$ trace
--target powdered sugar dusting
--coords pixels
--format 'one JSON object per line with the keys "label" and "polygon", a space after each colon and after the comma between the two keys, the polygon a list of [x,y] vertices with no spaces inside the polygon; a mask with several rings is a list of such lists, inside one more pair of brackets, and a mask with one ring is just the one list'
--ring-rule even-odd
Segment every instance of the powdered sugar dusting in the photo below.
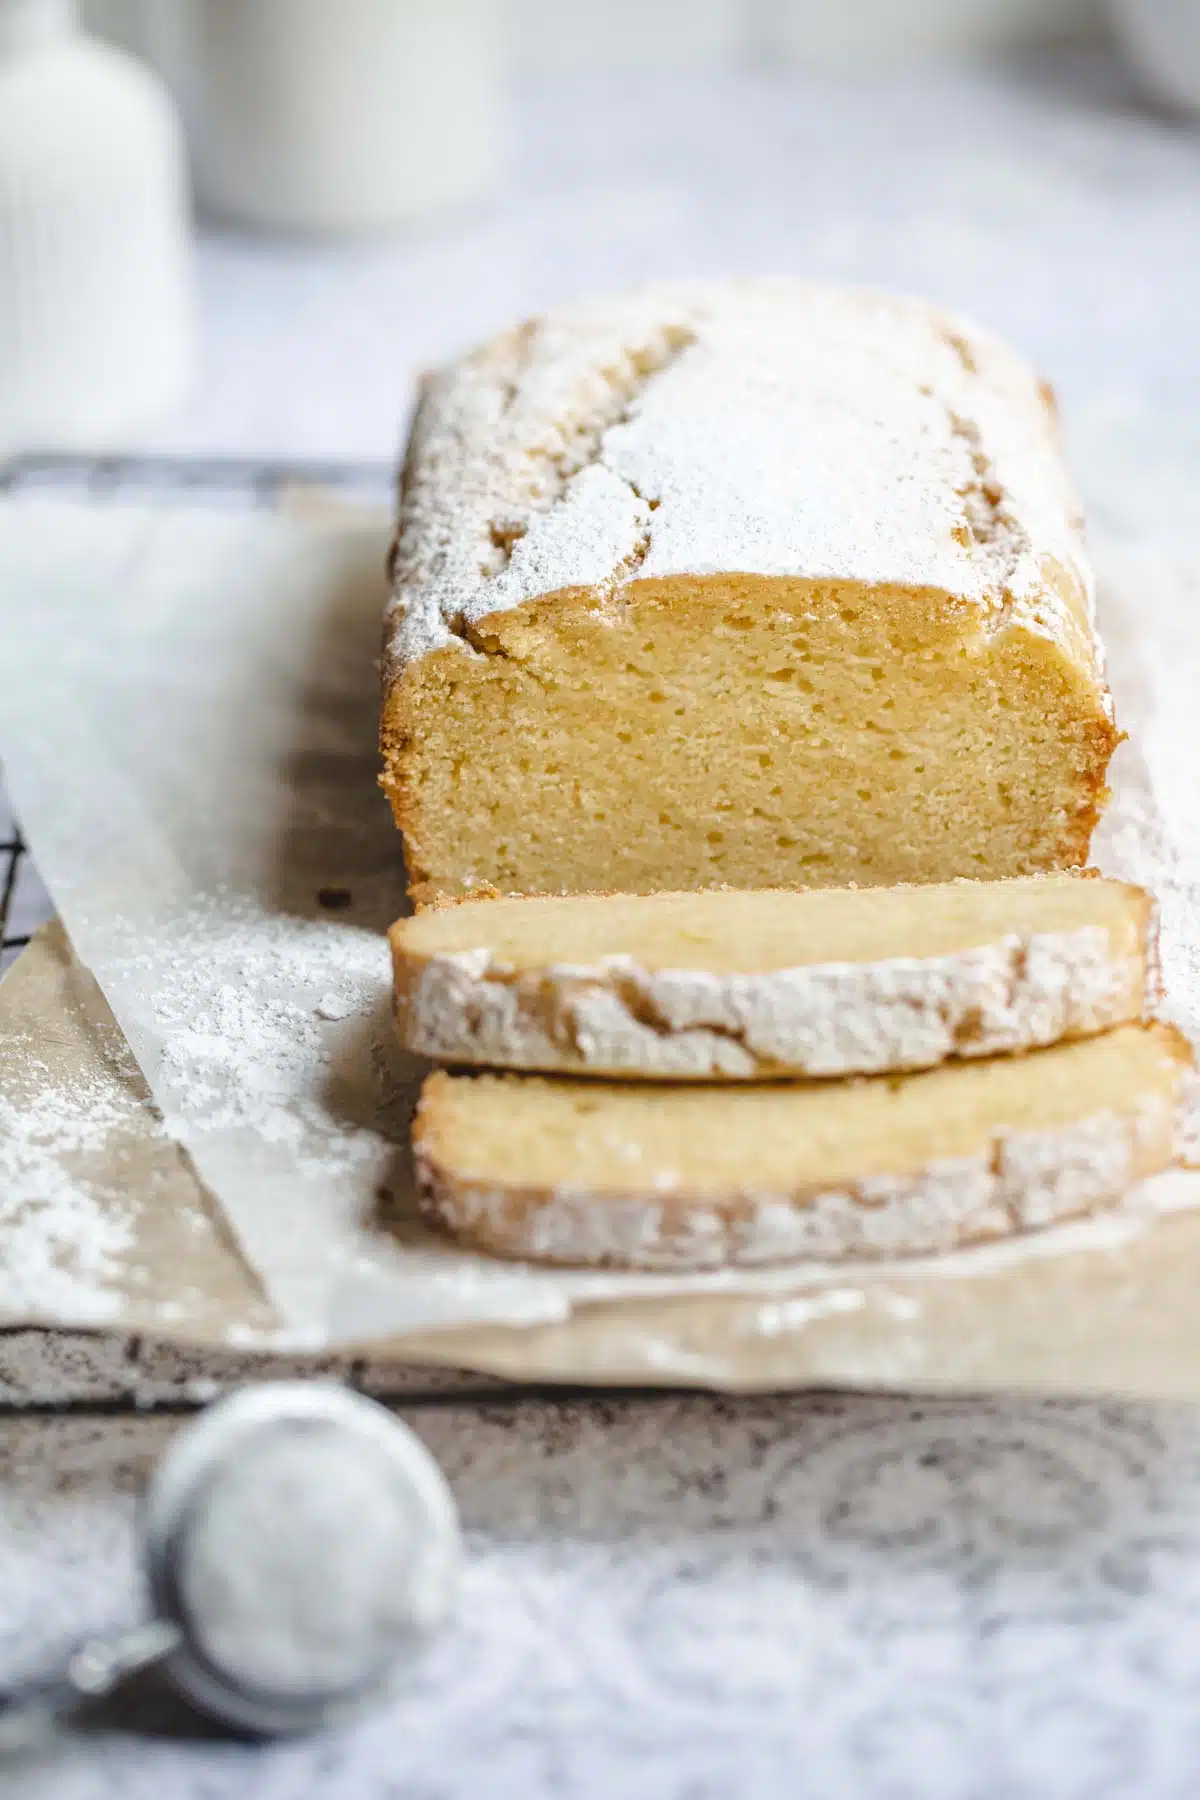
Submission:
{"label": "powdered sugar dusting", "polygon": [[1070,628],[1051,570],[1088,602],[1090,583],[1078,511],[1063,471],[1053,417],[1032,369],[992,337],[917,301],[783,280],[667,283],[538,319],[486,346],[428,382],[410,449],[396,554],[389,649],[393,674],[428,651],[457,641],[470,650],[471,630],[490,615],[554,591],[584,587],[603,597],[628,580],[726,572],[938,588],[991,614],[1021,606],[1032,628],[1058,633]]}
{"label": "powdered sugar dusting", "polygon": [[750,1187],[723,1200],[691,1194],[678,1201],[654,1186],[639,1189],[635,1174],[620,1195],[563,1185],[547,1192],[522,1191],[516,1176],[507,1181],[459,1180],[439,1167],[433,1152],[417,1151],[426,1208],[469,1243],[539,1261],[679,1271],[796,1262],[835,1264],[848,1259],[877,1260],[938,1255],[978,1242],[989,1242],[1117,1205],[1141,1170],[1165,1166],[1172,1129],[1172,1097],[1165,1091],[1147,1095],[1123,1117],[1106,1110],[1051,1130],[1010,1132],[971,1155],[938,1161],[911,1173],[872,1176],[813,1193],[759,1192]]}
{"label": "powdered sugar dusting", "polygon": [[0,1316],[100,1324],[120,1315],[121,1295],[115,1288],[134,1243],[134,1209],[116,1182],[97,1176],[113,1132],[125,1123],[136,1102],[123,1097],[104,1079],[84,1076],[65,1083],[50,1072],[33,1039],[21,1035],[6,1047],[22,1062],[29,1085],[28,1096],[19,1102],[0,1094],[0,1235],[5,1249],[0,1264]]}
{"label": "powdered sugar dusting", "polygon": [[[387,1101],[397,1105],[396,1054],[380,998],[386,995],[386,953],[378,934],[352,925],[288,917],[227,903],[193,908],[187,925],[188,956],[173,958],[144,943],[124,959],[116,973],[123,982],[154,970],[149,990],[160,1051],[156,1082],[168,1127],[183,1133],[249,1132],[264,1143],[285,1149],[303,1167],[328,1174],[365,1168],[380,1160],[380,1133],[387,1123]],[[359,1107],[338,1108],[338,1071],[348,1052],[376,1073],[379,1112],[366,1123]]]}
{"label": "powdered sugar dusting", "polygon": [[1093,860],[1105,873],[1146,886],[1157,896],[1160,920],[1158,945],[1163,989],[1162,1013],[1179,1026],[1200,1051],[1200,797],[1196,780],[1195,699],[1200,672],[1200,578],[1174,557],[1154,557],[1141,549],[1132,559],[1113,544],[1104,558],[1112,571],[1112,587],[1104,589],[1101,620],[1111,653],[1114,691],[1130,740],[1118,747],[1110,773],[1114,796],[1093,841]]}
{"label": "powdered sugar dusting", "polygon": [[1083,925],[1075,931],[1010,933],[972,949],[938,955],[783,968],[756,974],[718,975],[695,969],[646,970],[629,957],[606,957],[602,966],[556,965],[520,973],[482,949],[435,954],[426,961],[403,1008],[406,1040],[419,1053],[446,1061],[529,1069],[609,1072],[653,1077],[751,1079],[787,1071],[827,1076],[929,1068],[950,1057],[981,1057],[1044,1045],[1140,1016],[1143,986],[1141,947],[1115,952],[1103,927]]}

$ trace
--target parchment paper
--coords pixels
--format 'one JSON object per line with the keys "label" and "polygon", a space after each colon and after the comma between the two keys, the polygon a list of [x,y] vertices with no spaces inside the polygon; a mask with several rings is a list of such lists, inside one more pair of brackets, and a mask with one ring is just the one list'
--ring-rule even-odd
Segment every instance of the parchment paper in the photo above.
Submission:
{"label": "parchment paper", "polygon": [[[382,930],[401,906],[402,873],[394,830],[375,788],[375,659],[384,524],[24,504],[0,516],[3,748],[15,803],[88,978],[62,935],[42,935],[0,988],[0,1099],[16,1119],[108,1080],[113,1091],[89,1103],[114,1145],[45,1133],[8,1151],[25,1180],[25,1204],[0,1210],[0,1321],[109,1324],[197,1341],[392,1346],[397,1355],[548,1379],[690,1381],[742,1387],[820,1382],[1042,1386],[1172,1393],[1200,1390],[1200,1323],[1192,1323],[1192,1271],[1200,1266],[1200,1217],[1184,1212],[1147,1228],[1161,1208],[1195,1205],[1200,1179],[1178,1174],[1148,1185],[1116,1219],[941,1262],[856,1272],[793,1268],[689,1278],[538,1271],[467,1255],[426,1234],[414,1220],[404,1128],[418,1071],[393,1045]],[[1186,576],[1126,554],[1105,612],[1123,721],[1137,741],[1124,749],[1101,858],[1163,895],[1165,960],[1178,1022],[1195,1031],[1196,922],[1190,715],[1200,661]],[[67,1282],[39,1282],[38,1267],[69,1266],[72,1223],[90,1203],[113,1232],[82,1231],[92,1259]],[[41,1239],[30,1228],[30,1187],[48,1158],[58,1167]]]}

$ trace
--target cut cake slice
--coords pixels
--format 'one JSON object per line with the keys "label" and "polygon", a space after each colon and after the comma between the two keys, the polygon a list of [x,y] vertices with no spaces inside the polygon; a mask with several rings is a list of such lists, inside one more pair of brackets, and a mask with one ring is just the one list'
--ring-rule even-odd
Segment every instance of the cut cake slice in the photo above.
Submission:
{"label": "cut cake slice", "polygon": [[735,891],[477,900],[429,909],[394,926],[391,935],[399,1026],[408,1048],[439,1061],[529,1070],[674,1079],[748,1079],[781,1074],[827,1076],[928,1068],[952,1057],[977,1057],[1049,1045],[1144,1017],[1155,997],[1153,902],[1143,890],[1121,882],[1062,875],[993,882],[960,882],[889,889]]}
{"label": "cut cake slice", "polygon": [[413,1133],[416,1164],[425,1213],[467,1246],[504,1256],[552,1263],[685,1270],[809,1258],[835,1260],[940,1252],[1111,1207],[1139,1180],[1176,1160],[1177,1115],[1190,1096],[1191,1048],[1172,1027],[1131,1025],[1101,1036],[1032,1053],[906,1075],[833,1083],[744,1084],[715,1091],[697,1086],[586,1082],[533,1076],[432,1074],[425,1084]]}
{"label": "cut cake slice", "polygon": [[1106,794],[1106,766],[1119,739],[1094,620],[1092,581],[1077,502],[1064,469],[1054,395],[1022,358],[986,332],[923,301],[789,280],[669,282],[555,311],[509,330],[425,380],[405,459],[383,657],[382,780],[402,832],[414,901],[503,894],[898,884],[1027,875],[1083,865]]}

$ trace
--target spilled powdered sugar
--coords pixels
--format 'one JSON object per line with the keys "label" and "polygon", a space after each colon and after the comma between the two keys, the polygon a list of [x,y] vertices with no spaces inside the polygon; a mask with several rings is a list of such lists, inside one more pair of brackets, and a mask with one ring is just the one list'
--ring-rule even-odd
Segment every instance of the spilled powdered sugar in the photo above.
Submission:
{"label": "spilled powdered sugar", "polygon": [[[133,1210],[119,1185],[97,1173],[111,1136],[137,1107],[137,1099],[116,1097],[109,1082],[81,1077],[66,1083],[53,1078],[32,1041],[8,1046],[22,1059],[33,1091],[20,1102],[0,1095],[0,1240],[4,1245],[0,1268],[0,1314],[14,1318],[65,1320],[81,1325],[102,1323],[120,1314],[120,1296],[112,1288],[133,1245]],[[37,1085],[41,1074],[49,1085]]]}
{"label": "spilled powdered sugar", "polygon": [[[1116,543],[1106,546],[1102,557],[1110,579],[1101,592],[1100,623],[1109,655],[1109,674],[1121,723],[1129,736],[1118,748],[1108,774],[1113,795],[1092,842],[1092,862],[1104,872],[1144,886],[1154,894],[1158,910],[1159,1014],[1182,1030],[1200,1056],[1200,800],[1195,779],[1194,719],[1200,648],[1195,622],[1200,618],[1200,575],[1176,555],[1153,556],[1141,545],[1133,554]],[[1190,1164],[1200,1166],[1200,1072],[1183,1077],[1178,1126],[1180,1153]],[[1153,595],[1154,606],[1149,618],[1135,597]]]}
{"label": "spilled powdered sugar", "polygon": [[139,969],[156,971],[150,1002],[161,1051],[156,1082],[168,1128],[204,1133],[247,1132],[330,1174],[339,1165],[350,1171],[379,1157],[377,1136],[349,1100],[339,1108],[339,1070],[348,1053],[378,1076],[376,1097],[381,1108],[394,1097],[394,1054],[389,1018],[379,1005],[387,974],[386,950],[377,934],[351,925],[267,914],[255,907],[195,906],[187,922],[189,957],[170,959],[145,947],[124,959],[121,979],[137,978]]}

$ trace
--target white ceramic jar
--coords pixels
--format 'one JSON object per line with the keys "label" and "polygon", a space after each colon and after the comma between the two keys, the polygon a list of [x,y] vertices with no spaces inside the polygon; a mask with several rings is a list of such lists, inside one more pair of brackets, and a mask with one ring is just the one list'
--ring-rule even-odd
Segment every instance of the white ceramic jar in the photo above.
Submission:
{"label": "white ceramic jar", "polygon": [[169,97],[157,78],[132,59],[75,32],[69,0],[0,0],[0,454],[35,449],[104,450],[125,446],[180,401],[192,372],[194,343],[186,184],[181,135]]}
{"label": "white ceramic jar", "polygon": [[176,0],[178,23],[172,78],[184,101],[199,197],[214,212],[257,226],[318,232],[369,231],[405,224],[486,193],[495,178],[500,148],[503,95],[501,0]]}

